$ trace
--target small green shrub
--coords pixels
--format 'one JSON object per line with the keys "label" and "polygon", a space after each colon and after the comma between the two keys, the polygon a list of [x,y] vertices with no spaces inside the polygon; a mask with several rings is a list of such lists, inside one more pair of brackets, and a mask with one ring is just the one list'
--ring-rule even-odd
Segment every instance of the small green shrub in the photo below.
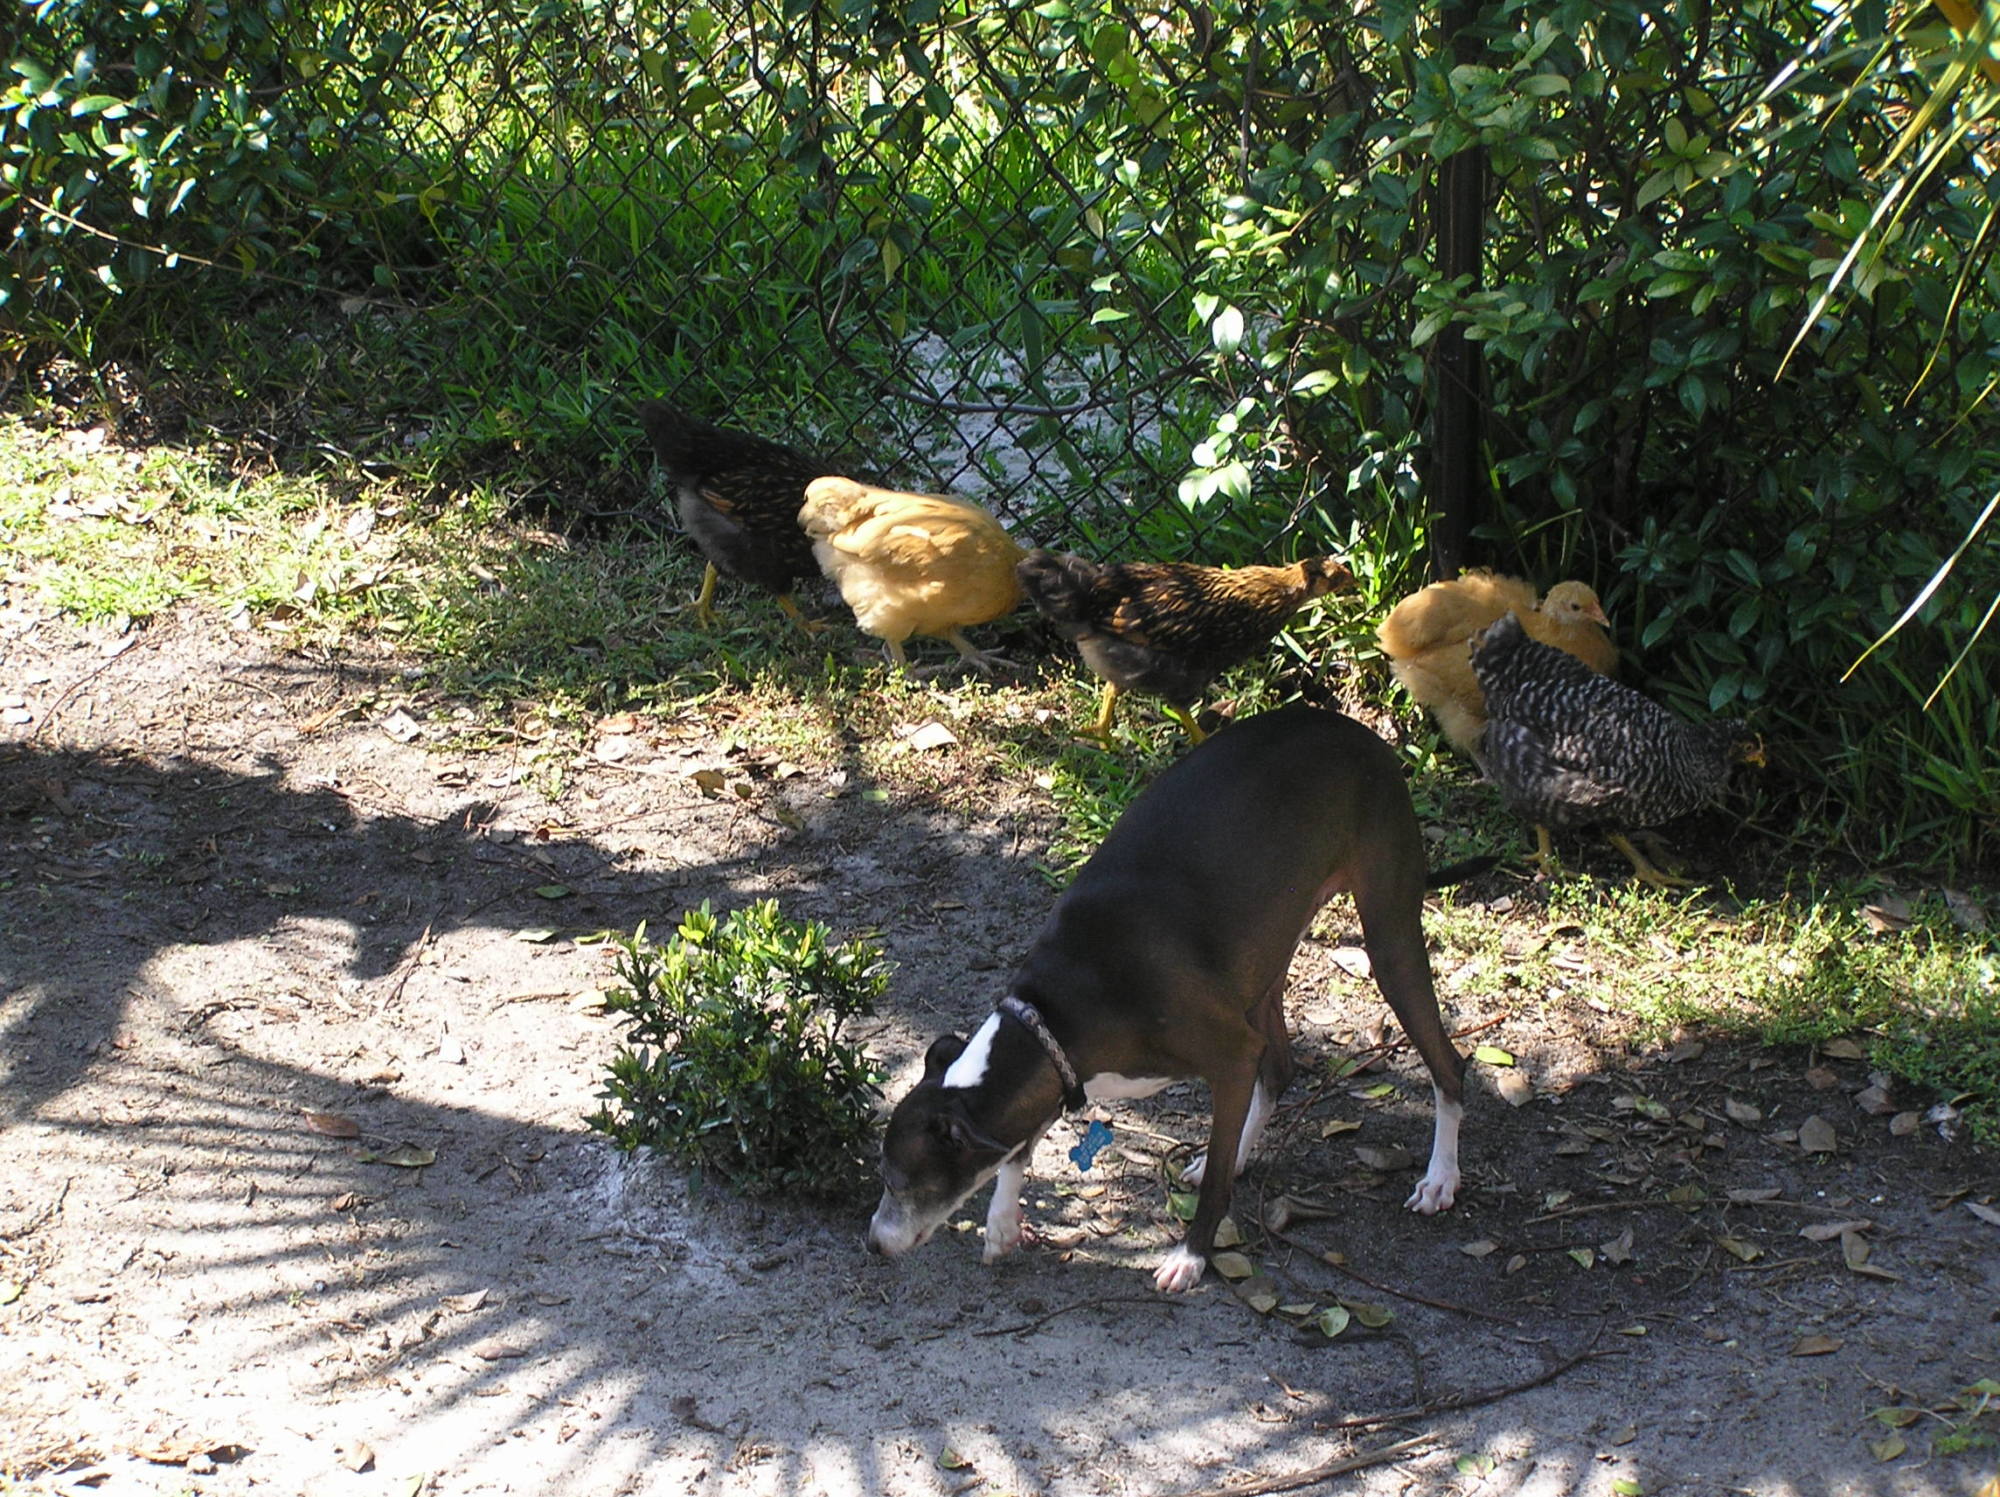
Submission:
{"label": "small green shrub", "polygon": [[718,919],[706,904],[683,915],[677,934],[665,947],[648,943],[643,926],[620,946],[615,968],[620,985],[607,993],[607,1007],[625,1017],[625,1043],[610,1062],[603,1107],[587,1121],[626,1149],[650,1146],[752,1192],[793,1191],[832,1197],[852,1188],[866,1168],[882,1074],[860,1046],[842,1041],[841,1028],[848,1019],[871,1014],[891,970],[877,946],[861,941],[833,944],[824,925],[784,920],[774,901],[762,901]]}

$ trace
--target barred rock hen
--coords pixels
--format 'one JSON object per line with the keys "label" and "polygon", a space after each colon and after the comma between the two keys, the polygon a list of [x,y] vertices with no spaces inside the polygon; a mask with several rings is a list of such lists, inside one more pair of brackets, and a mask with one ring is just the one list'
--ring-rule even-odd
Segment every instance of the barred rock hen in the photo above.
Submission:
{"label": "barred rock hen", "polygon": [[945,496],[898,492],[831,475],[814,479],[807,487],[799,520],[822,570],[836,582],[863,631],[882,639],[889,657],[899,668],[908,666],[902,642],[915,633],[948,639],[967,664],[985,674],[1010,662],[979,650],[963,637],[962,628],[994,620],[1015,610],[1021,595],[1014,568],[1023,551],[994,516],[975,504]]}
{"label": "barred rock hen", "polygon": [[1487,720],[1477,759],[1512,808],[1536,823],[1538,861],[1545,869],[1551,862],[1548,827],[1598,826],[1633,865],[1636,877],[1653,887],[1691,886],[1655,868],[1623,834],[1623,829],[1651,828],[1720,798],[1734,763],[1763,764],[1762,742],[1740,722],[1687,723],[1633,690],[1592,671],[1575,657],[1529,638],[1518,615],[1510,612],[1471,641],[1470,664],[1484,695]]}
{"label": "barred rock hen", "polygon": [[1331,557],[1312,558],[1289,566],[1253,566],[1231,569],[1184,563],[1097,564],[1074,554],[1035,550],[1019,564],[1021,582],[1031,601],[1079,650],[1088,668],[1107,682],[1098,719],[1084,734],[1108,743],[1118,695],[1128,690],[1159,696],[1197,744],[1205,738],[1190,709],[1217,674],[1245,660],[1268,642],[1304,603],[1353,580],[1347,568]]}
{"label": "barred rock hen", "polygon": [[1605,632],[1608,620],[1594,591],[1581,581],[1558,582],[1538,604],[1531,584],[1487,571],[1469,571],[1456,579],[1431,584],[1400,602],[1378,628],[1378,641],[1396,677],[1415,700],[1433,713],[1446,737],[1463,752],[1475,757],[1485,721],[1484,701],[1467,656],[1471,636],[1512,610],[1531,637],[1576,656],[1597,672],[1609,675],[1617,669],[1617,650]]}
{"label": "barred rock hen", "polygon": [[805,621],[791,595],[794,582],[817,572],[810,539],[801,530],[798,517],[808,483],[828,471],[828,466],[781,444],[702,421],[657,400],[640,401],[636,411],[660,466],[676,490],[679,519],[707,560],[702,587],[691,607],[704,628],[714,623],[713,599],[719,573],[772,591],[786,614],[809,631],[825,627]]}

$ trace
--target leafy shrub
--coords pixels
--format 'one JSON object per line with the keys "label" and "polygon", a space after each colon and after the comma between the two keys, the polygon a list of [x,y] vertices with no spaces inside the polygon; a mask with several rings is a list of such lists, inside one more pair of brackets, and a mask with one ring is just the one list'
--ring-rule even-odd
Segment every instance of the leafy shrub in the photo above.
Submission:
{"label": "leafy shrub", "polygon": [[886,987],[889,969],[878,948],[861,940],[833,945],[823,924],[785,921],[774,901],[761,901],[718,920],[707,904],[683,915],[676,937],[663,947],[648,943],[643,926],[619,947],[615,970],[621,985],[607,993],[607,1007],[625,1018],[625,1044],[611,1060],[603,1107],[587,1121],[626,1149],[650,1146],[753,1192],[845,1193],[865,1169],[882,1074],[861,1048],[840,1038],[844,1022],[870,1013]]}

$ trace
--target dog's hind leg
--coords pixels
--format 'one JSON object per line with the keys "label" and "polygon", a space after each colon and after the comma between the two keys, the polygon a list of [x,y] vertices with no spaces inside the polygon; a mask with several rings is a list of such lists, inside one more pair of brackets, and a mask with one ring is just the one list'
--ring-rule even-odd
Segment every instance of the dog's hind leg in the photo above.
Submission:
{"label": "dog's hind leg", "polygon": [[1459,1184],[1458,1138],[1463,1109],[1463,1060],[1449,1039],[1438,1008],[1421,923],[1421,883],[1404,880],[1405,886],[1384,894],[1376,884],[1356,891],[1356,902],[1374,975],[1388,1003],[1427,1066],[1433,1080],[1435,1113],[1434,1140],[1428,1167],[1406,1205],[1426,1215],[1451,1207]]}

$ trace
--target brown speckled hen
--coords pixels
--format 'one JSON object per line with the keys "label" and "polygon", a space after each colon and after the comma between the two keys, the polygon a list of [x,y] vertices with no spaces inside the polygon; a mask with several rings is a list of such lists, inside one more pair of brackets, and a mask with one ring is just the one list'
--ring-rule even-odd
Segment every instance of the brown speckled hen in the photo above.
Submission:
{"label": "brown speckled hen", "polygon": [[1030,600],[1079,650],[1089,669],[1107,682],[1098,719],[1085,733],[1108,743],[1118,695],[1127,691],[1157,695],[1198,744],[1205,737],[1190,710],[1217,674],[1249,658],[1267,644],[1305,602],[1353,581],[1347,567],[1327,556],[1283,566],[1213,567],[1187,563],[1097,564],[1074,554],[1035,550],[1022,560],[1017,571]]}
{"label": "brown speckled hen", "polygon": [[1720,798],[1735,763],[1763,763],[1762,742],[1740,722],[1687,723],[1637,692],[1592,671],[1575,657],[1530,638],[1511,611],[1472,640],[1470,661],[1484,695],[1487,720],[1477,759],[1510,806],[1537,826],[1537,862],[1550,865],[1548,827],[1597,826],[1632,863],[1637,878],[1657,888],[1690,884],[1655,868],[1622,833],[1657,826]]}
{"label": "brown speckled hen", "polygon": [[680,520],[708,562],[701,588],[691,607],[703,627],[714,623],[713,599],[719,573],[773,591],[785,613],[807,630],[825,627],[805,621],[791,595],[795,582],[818,573],[810,539],[800,527],[799,513],[808,483],[831,470],[827,465],[781,444],[694,418],[661,401],[640,402],[636,412],[659,463],[675,490]]}

